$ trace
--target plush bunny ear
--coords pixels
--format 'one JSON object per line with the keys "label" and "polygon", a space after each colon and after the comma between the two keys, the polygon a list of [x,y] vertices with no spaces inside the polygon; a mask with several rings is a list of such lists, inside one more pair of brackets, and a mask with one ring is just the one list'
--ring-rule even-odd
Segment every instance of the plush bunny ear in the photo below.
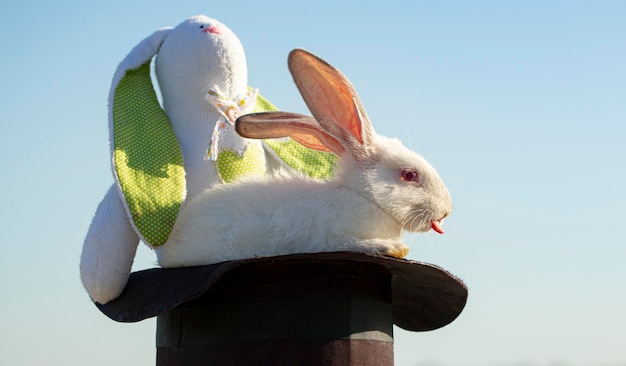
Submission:
{"label": "plush bunny ear", "polygon": [[373,129],[356,91],[348,79],[338,70],[320,58],[302,49],[295,49],[289,53],[288,63],[289,69],[298,88],[306,104],[321,127],[333,136],[339,138],[356,160],[364,158],[370,148],[374,133]]}
{"label": "plush bunny ear", "polygon": [[143,241],[153,246],[163,245],[169,236],[185,194],[185,176],[182,153],[167,115],[160,106],[150,77],[150,63],[172,28],[165,28],[155,32],[135,46],[117,68],[109,95],[109,124],[113,170],[116,184],[121,195],[130,221]]}
{"label": "plush bunny ear", "polygon": [[329,152],[333,152],[339,155],[346,152],[341,142],[321,128],[317,121],[312,117],[295,113],[283,112],[264,112],[245,115],[236,119],[236,131],[243,137],[258,139],[268,139],[290,137],[299,143],[308,148],[318,151]]}
{"label": "plush bunny ear", "polygon": [[136,45],[127,55],[118,66],[113,79],[110,97],[110,101],[113,96],[114,90],[118,83],[128,70],[136,69],[148,61],[150,61],[157,53],[161,45],[167,36],[171,31],[173,27],[165,27],[156,31]]}

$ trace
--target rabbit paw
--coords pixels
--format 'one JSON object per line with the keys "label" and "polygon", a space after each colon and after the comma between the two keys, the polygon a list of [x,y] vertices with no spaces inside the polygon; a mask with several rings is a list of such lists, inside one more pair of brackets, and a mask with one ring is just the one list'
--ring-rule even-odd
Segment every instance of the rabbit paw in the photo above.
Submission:
{"label": "rabbit paw", "polygon": [[392,240],[380,239],[370,239],[368,240],[363,240],[358,242],[359,251],[364,251],[371,254],[386,256],[403,259],[408,255],[409,249],[406,245],[401,242]]}
{"label": "rabbit paw", "polygon": [[393,247],[386,247],[387,251],[380,253],[383,255],[401,259],[406,257],[407,256],[409,252],[409,248],[401,242],[396,242]]}

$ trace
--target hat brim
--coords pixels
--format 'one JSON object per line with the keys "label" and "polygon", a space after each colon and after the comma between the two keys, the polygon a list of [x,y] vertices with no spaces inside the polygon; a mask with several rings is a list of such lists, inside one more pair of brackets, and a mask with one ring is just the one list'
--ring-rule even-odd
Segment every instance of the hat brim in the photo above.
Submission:
{"label": "hat brim", "polygon": [[394,324],[409,331],[427,331],[443,327],[457,318],[466,304],[468,293],[467,288],[461,280],[442,268],[435,265],[421,262],[350,252],[336,252],[332,253],[299,254],[271,257],[266,257],[229,261],[211,265],[175,268],[155,268],[132,273],[122,294],[117,298],[105,304],[96,303],[97,307],[111,319],[121,322],[135,322],[157,316],[203,294],[218,282],[227,273],[241,267],[253,266],[261,270],[276,270],[288,263],[292,265],[294,261],[314,262],[320,266],[342,262],[347,266],[354,262],[378,264],[386,268],[391,274],[391,292]]}

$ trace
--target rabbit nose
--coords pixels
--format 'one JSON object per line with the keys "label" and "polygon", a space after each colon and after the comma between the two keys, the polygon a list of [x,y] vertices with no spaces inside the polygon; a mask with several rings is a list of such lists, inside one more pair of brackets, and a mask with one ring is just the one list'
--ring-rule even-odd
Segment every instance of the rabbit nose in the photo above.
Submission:
{"label": "rabbit nose", "polygon": [[221,31],[219,27],[214,25],[215,26],[211,26],[204,30],[203,31],[203,32],[208,33],[217,34],[221,34]]}

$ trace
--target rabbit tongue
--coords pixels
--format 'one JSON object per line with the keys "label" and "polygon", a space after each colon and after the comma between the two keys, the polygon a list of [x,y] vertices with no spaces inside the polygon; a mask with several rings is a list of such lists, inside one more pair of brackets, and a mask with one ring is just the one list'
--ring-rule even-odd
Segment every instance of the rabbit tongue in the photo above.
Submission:
{"label": "rabbit tongue", "polygon": [[444,234],[444,231],[441,226],[441,220],[432,220],[431,223],[431,228],[436,232],[440,234]]}

